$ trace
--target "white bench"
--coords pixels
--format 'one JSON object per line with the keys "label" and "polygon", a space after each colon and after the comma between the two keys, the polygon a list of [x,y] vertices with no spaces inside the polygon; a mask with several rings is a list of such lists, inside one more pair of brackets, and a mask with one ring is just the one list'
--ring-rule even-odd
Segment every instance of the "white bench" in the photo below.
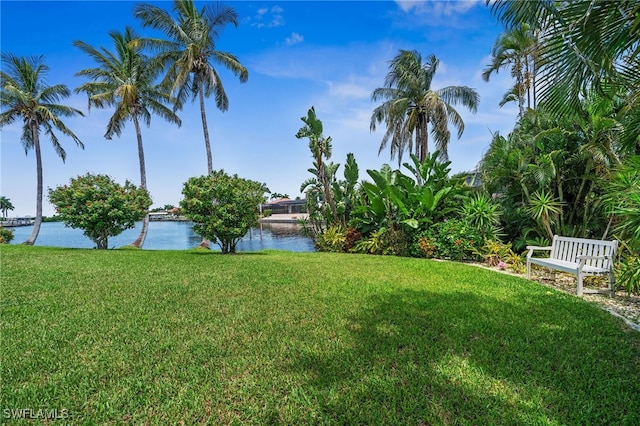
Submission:
{"label": "white bench", "polygon": [[[554,235],[551,247],[545,247],[527,246],[528,251],[527,258],[527,280],[531,275],[531,264],[534,264],[576,275],[577,279],[577,295],[581,297],[583,293],[599,293],[604,291],[599,290],[583,290],[583,277],[587,275],[609,274],[609,289],[605,291],[612,297],[615,289],[615,279],[613,268],[618,242],[610,241],[574,238],[565,237]],[[535,250],[551,251],[549,257],[541,258],[532,257]]]}

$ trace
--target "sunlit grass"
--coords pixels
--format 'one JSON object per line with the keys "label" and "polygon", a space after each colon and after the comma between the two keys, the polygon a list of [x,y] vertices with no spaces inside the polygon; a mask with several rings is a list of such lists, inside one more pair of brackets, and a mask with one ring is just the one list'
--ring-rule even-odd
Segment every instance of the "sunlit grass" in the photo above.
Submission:
{"label": "sunlit grass", "polygon": [[2,286],[1,417],[10,409],[64,409],[73,424],[169,423],[260,424],[634,424],[640,423],[640,333],[628,330],[620,321],[584,301],[519,278],[454,263],[401,258],[319,253],[266,252],[228,256],[198,251],[107,251],[1,246]]}

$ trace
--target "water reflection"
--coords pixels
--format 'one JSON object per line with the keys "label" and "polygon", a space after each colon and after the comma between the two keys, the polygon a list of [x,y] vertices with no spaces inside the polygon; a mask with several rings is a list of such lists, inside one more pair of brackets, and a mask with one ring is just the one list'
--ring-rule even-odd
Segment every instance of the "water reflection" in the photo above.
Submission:
{"label": "water reflection", "polygon": [[[312,239],[301,235],[300,228],[297,224],[275,223],[265,224],[251,230],[237,245],[237,251],[257,251],[269,249],[303,252],[316,251]],[[179,222],[159,221],[150,223],[147,238],[144,245],[144,249],[151,250],[182,250],[194,248],[200,244],[202,238],[193,231],[191,222]],[[94,248],[93,242],[85,236],[81,230],[64,227],[64,223],[54,222],[52,223],[43,223],[36,244],[42,246],[51,246],[77,248]],[[109,238],[109,248],[115,248],[130,244],[139,235],[141,223],[138,223],[135,228],[124,231],[120,236]],[[29,236],[33,228],[32,226],[14,228],[14,236],[13,244],[20,244]],[[219,247],[212,243],[210,249],[220,251]]]}

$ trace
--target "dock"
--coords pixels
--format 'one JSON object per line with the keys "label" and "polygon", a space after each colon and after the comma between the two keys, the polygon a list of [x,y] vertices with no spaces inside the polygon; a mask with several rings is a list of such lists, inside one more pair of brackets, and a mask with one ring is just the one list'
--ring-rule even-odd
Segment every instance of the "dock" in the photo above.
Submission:
{"label": "dock", "polygon": [[34,217],[18,217],[14,218],[9,218],[4,220],[0,220],[0,227],[11,227],[30,226],[34,225],[35,221]]}
{"label": "dock", "polygon": [[308,213],[298,213],[294,214],[272,214],[268,216],[261,218],[260,221],[262,223],[292,223],[297,224],[302,219],[308,219],[309,216]]}

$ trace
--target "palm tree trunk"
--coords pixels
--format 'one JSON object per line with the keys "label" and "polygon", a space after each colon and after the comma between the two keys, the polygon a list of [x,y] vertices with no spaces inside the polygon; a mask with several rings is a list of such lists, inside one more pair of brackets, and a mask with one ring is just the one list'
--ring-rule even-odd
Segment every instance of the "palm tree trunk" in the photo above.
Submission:
{"label": "palm tree trunk", "polygon": [[[207,157],[207,172],[210,176],[213,172],[212,157],[211,148],[208,129],[205,110],[204,95],[202,84],[200,84],[198,90],[199,96],[200,110],[204,136],[206,153]],[[207,238],[203,238],[201,242],[197,247],[208,249],[210,248],[210,242]]]}
{"label": "palm tree trunk", "polygon": [[[136,132],[138,149],[140,172],[141,188],[147,190],[146,175],[146,170],[143,146],[142,137],[138,118],[136,114],[132,114],[132,117]],[[149,215],[147,214],[143,219],[141,231],[138,238],[130,245],[137,248],[142,248],[147,235],[149,220]]]}
{"label": "palm tree trunk", "polygon": [[416,154],[421,164],[425,162],[429,152],[428,145],[428,122],[429,120],[427,115],[421,115],[419,119],[419,123],[418,130],[416,134],[418,140],[416,140],[416,148],[420,147],[419,148],[419,153]]}
{"label": "palm tree trunk", "polygon": [[205,111],[204,94],[202,84],[200,84],[198,89],[199,95],[200,110],[203,129],[207,159],[207,172],[209,175],[213,172],[211,148],[208,129],[206,115]]}
{"label": "palm tree trunk", "polygon": [[36,216],[33,229],[31,235],[22,243],[26,245],[33,245],[35,242],[38,236],[42,221],[43,186],[43,173],[41,153],[41,149],[39,141],[39,129],[38,125],[34,120],[30,124],[33,137],[36,158],[37,178],[37,188],[36,211]]}

